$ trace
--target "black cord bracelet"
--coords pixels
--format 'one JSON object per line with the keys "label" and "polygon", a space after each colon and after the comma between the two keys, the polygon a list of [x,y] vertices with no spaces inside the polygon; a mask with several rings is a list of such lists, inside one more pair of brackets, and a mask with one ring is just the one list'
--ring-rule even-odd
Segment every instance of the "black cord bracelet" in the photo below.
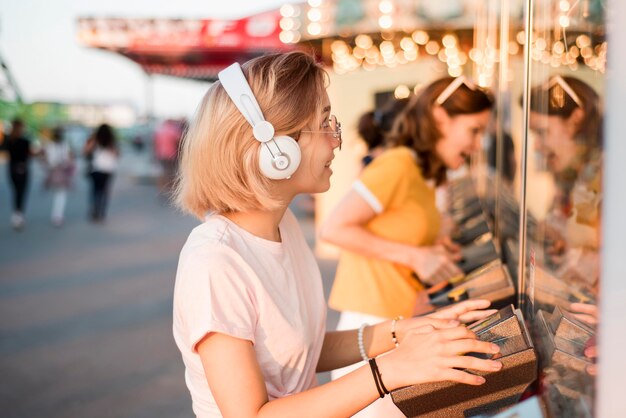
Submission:
{"label": "black cord bracelet", "polygon": [[383,383],[381,374],[379,370],[376,362],[374,360],[373,364],[375,372],[378,382],[384,393],[384,394],[388,394],[390,393],[386,388]]}
{"label": "black cord bracelet", "polygon": [[371,358],[370,360],[369,358],[369,363],[372,373],[380,398],[382,398],[386,395],[382,388],[382,383],[379,379],[379,375],[377,371],[378,369],[375,360],[375,358]]}

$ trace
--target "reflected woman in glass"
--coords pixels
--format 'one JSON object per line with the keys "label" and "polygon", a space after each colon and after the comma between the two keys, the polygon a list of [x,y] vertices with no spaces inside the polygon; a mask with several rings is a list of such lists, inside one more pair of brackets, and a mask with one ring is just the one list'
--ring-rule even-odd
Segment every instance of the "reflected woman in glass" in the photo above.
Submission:
{"label": "reflected woman in glass", "polygon": [[598,256],[601,190],[602,120],[599,97],[592,87],[577,78],[555,75],[543,84],[532,89],[530,99],[530,124],[535,136],[535,146],[545,162],[547,169],[553,174],[557,191],[546,227],[547,238],[549,243],[547,251],[552,257],[557,277],[567,281],[576,281],[595,293],[599,272]]}

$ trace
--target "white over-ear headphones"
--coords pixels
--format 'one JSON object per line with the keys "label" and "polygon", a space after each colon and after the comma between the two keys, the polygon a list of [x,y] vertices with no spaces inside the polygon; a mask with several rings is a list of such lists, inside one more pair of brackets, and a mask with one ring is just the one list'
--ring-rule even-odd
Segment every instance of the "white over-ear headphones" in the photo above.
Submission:
{"label": "white over-ear headphones", "polygon": [[265,120],[259,105],[238,63],[234,63],[218,73],[219,80],[227,93],[244,117],[253,128],[253,134],[256,140],[260,142],[259,161],[260,170],[266,177],[276,180],[289,178],[297,169],[301,160],[300,148],[295,140],[288,136],[274,136],[275,131],[273,125]]}

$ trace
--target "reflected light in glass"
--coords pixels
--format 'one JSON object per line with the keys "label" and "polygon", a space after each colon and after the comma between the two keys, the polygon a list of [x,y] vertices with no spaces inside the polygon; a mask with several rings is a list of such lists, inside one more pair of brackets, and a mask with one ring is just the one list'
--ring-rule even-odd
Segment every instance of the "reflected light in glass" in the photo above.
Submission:
{"label": "reflected light in glass", "polygon": [[583,48],[591,45],[591,40],[589,36],[582,34],[583,35],[579,35],[576,40],[576,45],[580,48],[582,49]]}
{"label": "reflected light in glass", "polygon": [[562,41],[558,41],[556,42],[555,42],[552,49],[553,53],[560,55],[564,53],[565,51],[565,47]]}
{"label": "reflected light in glass", "polygon": [[538,50],[543,51],[544,49],[545,51],[546,45],[547,47],[546,40],[542,38],[538,38],[535,42],[535,46]]}

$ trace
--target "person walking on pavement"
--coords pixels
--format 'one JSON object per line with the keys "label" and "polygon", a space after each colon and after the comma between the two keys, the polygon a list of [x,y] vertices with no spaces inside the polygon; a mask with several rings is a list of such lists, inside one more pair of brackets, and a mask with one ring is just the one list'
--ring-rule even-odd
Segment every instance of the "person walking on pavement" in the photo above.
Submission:
{"label": "person walking on pavement", "polygon": [[167,119],[156,129],[154,136],[154,153],[156,158],[159,162],[161,169],[161,173],[158,180],[158,186],[161,196],[168,196],[174,183],[175,174],[177,169],[178,153],[179,144],[182,134],[182,123],[172,119]]}
{"label": "person walking on pavement", "polygon": [[107,124],[102,124],[96,130],[91,138],[87,141],[83,150],[83,154],[90,162],[89,175],[91,183],[90,210],[89,214],[90,218],[93,222],[101,222],[105,219],[113,177],[118,165],[119,151],[116,142],[116,138],[113,129]]}
{"label": "person walking on pavement", "polygon": [[45,188],[52,191],[52,198],[51,221],[54,226],[61,227],[64,221],[64,216],[68,190],[71,186],[73,176],[75,167],[74,156],[68,143],[64,141],[62,128],[55,128],[52,135],[52,139],[44,148],[44,161],[47,171],[45,182]]}
{"label": "person walking on pavement", "polygon": [[8,170],[13,200],[13,212],[11,218],[11,224],[15,230],[19,230],[23,228],[25,224],[25,213],[26,197],[29,179],[29,163],[30,157],[36,153],[31,146],[31,142],[25,134],[25,123],[19,118],[15,118],[12,122],[11,130],[2,148],[8,152],[9,161]]}

